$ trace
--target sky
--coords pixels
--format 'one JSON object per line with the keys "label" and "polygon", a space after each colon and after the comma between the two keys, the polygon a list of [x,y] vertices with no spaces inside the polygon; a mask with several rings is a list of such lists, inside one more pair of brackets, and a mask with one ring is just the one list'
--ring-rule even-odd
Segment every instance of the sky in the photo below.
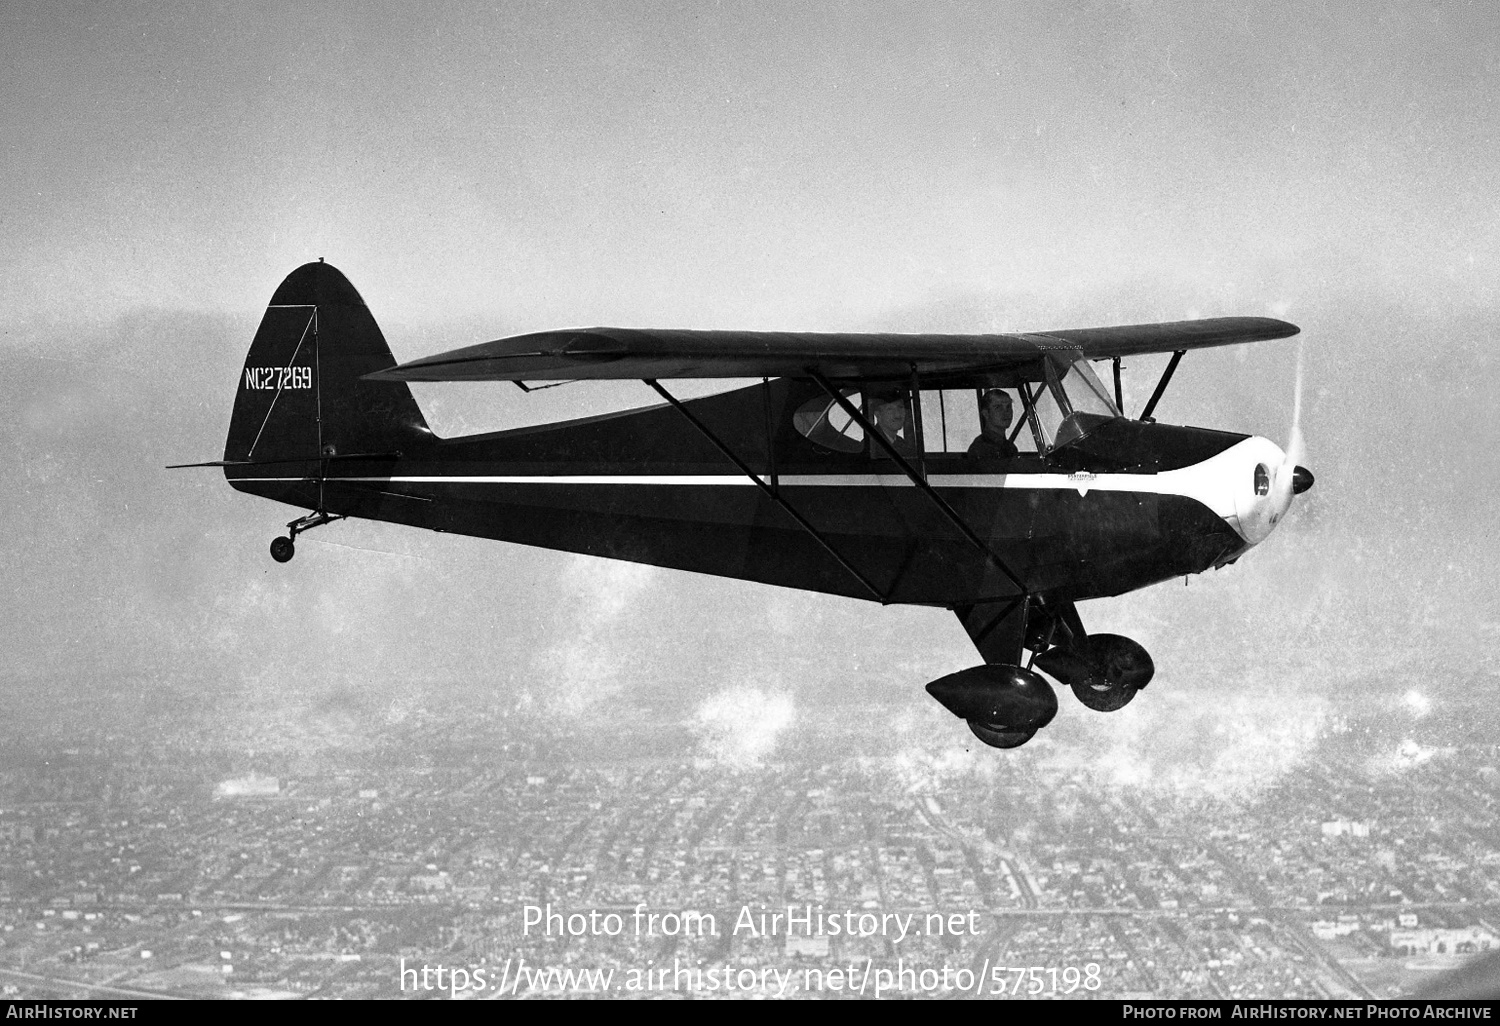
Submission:
{"label": "sky", "polygon": [[[1484,3],[1321,4],[1111,2],[1066,4],[56,4],[0,6],[0,176],[7,184],[0,246],[1,480],[7,589],[0,602],[7,702],[46,715],[48,675],[94,680],[142,702],[172,682],[199,681],[198,701],[240,711],[248,696],[319,693],[366,710],[460,678],[519,708],[577,720],[632,702],[698,719],[759,696],[783,723],[820,704],[872,700],[923,710],[924,724],[968,737],[920,692],[925,681],[977,661],[949,613],[866,604],[369,524],[342,523],[305,536],[292,565],[271,565],[264,547],[295,511],[233,492],[211,471],[162,471],[164,464],[218,457],[244,352],[272,290],[294,266],[323,256],[353,280],[402,360],[521,331],[590,324],[809,330],[1025,331],[1218,315],[1277,315],[1302,326],[1300,338],[1190,355],[1158,412],[1160,419],[1287,438],[1299,345],[1305,365],[1304,428],[1317,484],[1271,541],[1230,570],[1082,609],[1089,628],[1136,635],[1156,654],[1160,681],[1190,697],[1216,686],[1322,695],[1347,678],[1402,667],[1493,674],[1500,611],[1492,530],[1496,485],[1500,232],[1500,10]],[[440,431],[477,430],[654,399],[642,389],[529,397],[500,384],[419,390]],[[1164,361],[1142,358],[1127,368],[1127,406],[1139,409]],[[1166,703],[1120,714],[1143,731],[1171,724]]]}

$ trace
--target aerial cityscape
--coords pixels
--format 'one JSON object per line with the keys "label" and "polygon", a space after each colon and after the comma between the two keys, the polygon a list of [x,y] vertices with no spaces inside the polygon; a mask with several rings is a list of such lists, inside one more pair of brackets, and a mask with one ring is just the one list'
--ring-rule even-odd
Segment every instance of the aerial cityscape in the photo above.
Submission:
{"label": "aerial cityscape", "polygon": [[434,703],[373,711],[368,729],[349,732],[347,716],[302,724],[207,719],[185,702],[146,731],[90,714],[88,689],[77,687],[73,716],[13,723],[0,766],[0,976],[7,997],[524,998],[585,995],[694,997],[1383,998],[1407,994],[1468,955],[1500,947],[1500,761],[1494,708],[1478,700],[1389,691],[1372,681],[1374,700],[1336,715],[1274,772],[1141,777],[1114,761],[1094,764],[1075,736],[1017,757],[935,733],[891,753],[876,723],[807,715],[767,734],[735,735],[716,724],[640,710],[612,732],[549,730],[522,717]]}

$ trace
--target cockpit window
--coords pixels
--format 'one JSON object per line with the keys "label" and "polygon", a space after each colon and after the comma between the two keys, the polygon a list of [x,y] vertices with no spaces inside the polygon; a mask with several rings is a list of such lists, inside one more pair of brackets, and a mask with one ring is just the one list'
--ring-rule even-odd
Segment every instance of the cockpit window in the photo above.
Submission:
{"label": "cockpit window", "polygon": [[904,457],[914,457],[917,453],[917,423],[913,414],[911,393],[903,389],[885,389],[866,393],[864,409],[869,411],[869,420],[881,437],[871,439],[870,456],[879,459],[890,459],[888,446]]}
{"label": "cockpit window", "polygon": [[[924,389],[918,394],[897,386],[841,389],[841,393],[901,456],[957,456],[966,454],[981,431],[981,412],[987,392],[1008,395],[1012,412],[1006,445],[1013,446],[1012,456],[1051,451],[1079,438],[1104,421],[1121,416],[1108,391],[1079,350],[1049,351],[1008,386],[955,389]],[[821,449],[845,453],[867,453],[875,459],[890,458],[886,447],[867,437],[863,427],[828,395],[818,395],[805,402],[792,416],[796,430]]]}
{"label": "cockpit window", "polygon": [[[793,414],[793,424],[800,433],[821,448],[838,452],[855,453],[867,452],[873,459],[889,459],[889,450],[876,440],[867,440],[866,432],[837,402],[827,396],[818,396],[808,401]],[[882,388],[878,390],[843,389],[842,394],[900,455],[916,457],[918,434],[910,391],[898,388]]]}
{"label": "cockpit window", "polygon": [[[830,396],[820,395],[807,402],[793,414],[793,423],[798,431],[816,445],[833,451],[858,453],[864,450],[864,430]],[[857,390],[845,389],[842,395],[858,407],[861,395]]]}
{"label": "cockpit window", "polygon": [[925,452],[934,455],[962,455],[980,429],[978,410],[978,391],[972,388],[943,390],[922,390],[920,397]]}
{"label": "cockpit window", "polygon": [[1036,453],[1037,447],[1026,409],[1026,401],[1016,387],[922,390],[920,398],[923,427],[922,435],[926,454],[965,456],[983,431],[981,410],[986,393],[1003,393],[1007,398],[1012,412],[1010,425],[1005,433],[1006,441],[1016,447],[1017,455]]}

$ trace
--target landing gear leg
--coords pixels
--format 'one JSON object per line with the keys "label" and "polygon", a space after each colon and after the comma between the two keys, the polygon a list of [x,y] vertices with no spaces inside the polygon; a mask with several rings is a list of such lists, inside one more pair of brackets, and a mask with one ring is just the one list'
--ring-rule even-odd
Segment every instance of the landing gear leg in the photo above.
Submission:
{"label": "landing gear leg", "polygon": [[290,561],[295,556],[295,539],[298,534],[311,529],[341,519],[345,519],[344,515],[332,514],[322,510],[318,510],[288,523],[288,536],[274,538],[270,544],[270,554],[275,561],[282,563]]}

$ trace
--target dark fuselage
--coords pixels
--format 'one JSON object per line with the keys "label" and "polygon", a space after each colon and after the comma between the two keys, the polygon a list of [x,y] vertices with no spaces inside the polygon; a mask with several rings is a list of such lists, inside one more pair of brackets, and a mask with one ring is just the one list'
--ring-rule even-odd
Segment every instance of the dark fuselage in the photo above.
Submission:
{"label": "dark fuselage", "polygon": [[[952,607],[1015,595],[1019,590],[892,459],[824,450],[793,428],[791,413],[819,391],[810,381],[778,380],[684,404],[689,410],[776,494],[767,494],[678,410],[665,406],[534,428],[449,439],[422,434],[403,442],[398,456],[333,459],[225,468],[234,488],[308,509],[885,602]],[[911,464],[960,519],[1035,593],[1075,600],[1117,594],[1221,564],[1244,550],[1245,542],[1220,514],[1180,488],[1163,486],[1234,445],[1245,436],[1121,421],[1119,440],[1096,431],[1093,445],[983,465],[956,455],[912,457]]]}

